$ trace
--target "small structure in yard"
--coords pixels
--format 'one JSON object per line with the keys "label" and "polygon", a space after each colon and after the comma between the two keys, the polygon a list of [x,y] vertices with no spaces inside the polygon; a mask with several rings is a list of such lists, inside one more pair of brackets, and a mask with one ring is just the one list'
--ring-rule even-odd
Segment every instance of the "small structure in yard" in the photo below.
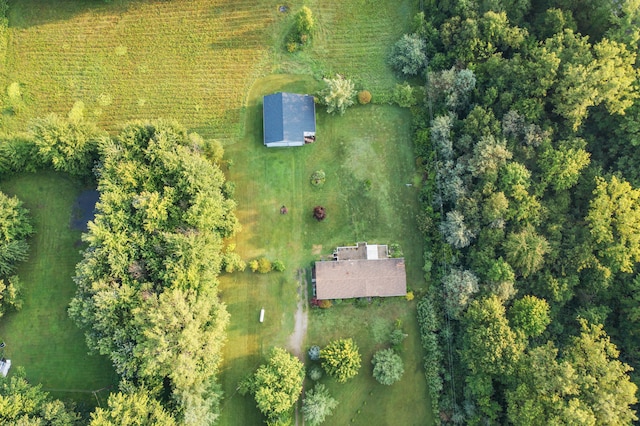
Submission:
{"label": "small structure in yard", "polygon": [[406,286],[405,258],[390,258],[387,245],[369,245],[365,243],[358,243],[357,246],[338,247],[334,252],[332,261],[320,261],[315,263],[315,295],[318,300],[343,299],[351,298],[403,296],[407,295]]}
{"label": "small structure in yard", "polygon": [[265,310],[266,309],[262,308],[260,314],[260,323],[263,323],[264,319],[264,316]]}
{"label": "small structure in yard", "polygon": [[11,366],[11,360],[2,358],[1,360],[0,358],[0,372],[4,378],[5,377],[6,377]]}
{"label": "small structure in yard", "polygon": [[263,117],[264,145],[268,147],[282,147],[301,146],[315,141],[316,133],[315,104],[313,96],[292,93],[280,92],[263,97]]}

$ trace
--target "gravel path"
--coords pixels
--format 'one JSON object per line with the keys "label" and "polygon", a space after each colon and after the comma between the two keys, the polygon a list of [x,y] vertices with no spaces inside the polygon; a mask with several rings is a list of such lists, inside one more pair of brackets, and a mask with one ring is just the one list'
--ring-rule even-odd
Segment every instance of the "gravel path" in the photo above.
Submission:
{"label": "gravel path", "polygon": [[304,270],[298,270],[298,299],[297,308],[295,314],[295,324],[293,333],[290,335],[288,347],[300,360],[304,362],[304,350],[303,346],[308,326],[308,317],[306,309],[307,301],[306,280]]}
{"label": "gravel path", "polygon": [[[304,363],[304,354],[305,352],[303,347],[308,325],[308,314],[306,309],[307,305],[307,289],[306,274],[304,268],[297,271],[298,289],[298,297],[297,308],[295,314],[295,324],[293,333],[289,337],[288,349]],[[298,426],[303,424],[301,413],[299,411],[300,403],[297,403],[295,409],[295,425]]]}

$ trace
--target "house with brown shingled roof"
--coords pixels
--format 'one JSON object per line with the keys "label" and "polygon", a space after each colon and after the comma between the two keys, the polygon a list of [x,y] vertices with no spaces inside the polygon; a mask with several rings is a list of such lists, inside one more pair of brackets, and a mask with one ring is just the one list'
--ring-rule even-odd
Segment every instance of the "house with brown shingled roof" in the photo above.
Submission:
{"label": "house with brown shingled roof", "polygon": [[319,261],[315,263],[315,297],[319,300],[370,297],[406,296],[406,275],[404,258],[389,258],[387,245],[367,245],[367,243],[359,243],[355,246],[338,247],[333,255],[334,260],[328,261]]}

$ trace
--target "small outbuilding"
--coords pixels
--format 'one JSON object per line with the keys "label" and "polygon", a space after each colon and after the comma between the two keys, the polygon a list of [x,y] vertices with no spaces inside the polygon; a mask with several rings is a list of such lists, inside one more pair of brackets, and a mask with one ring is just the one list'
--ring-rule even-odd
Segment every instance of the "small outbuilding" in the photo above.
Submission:
{"label": "small outbuilding", "polygon": [[263,96],[263,117],[264,145],[268,147],[282,147],[301,146],[315,141],[316,132],[315,105],[314,96],[291,93],[281,92]]}

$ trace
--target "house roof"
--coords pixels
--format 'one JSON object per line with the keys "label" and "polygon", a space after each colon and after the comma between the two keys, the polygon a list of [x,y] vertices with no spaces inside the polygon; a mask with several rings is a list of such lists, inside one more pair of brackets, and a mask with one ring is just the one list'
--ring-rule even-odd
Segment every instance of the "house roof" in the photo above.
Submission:
{"label": "house roof", "polygon": [[282,146],[293,145],[304,145],[304,139],[305,133],[310,133],[315,135],[316,128],[315,115],[315,105],[313,96],[282,92],[264,96],[263,103],[263,114],[264,144],[267,145],[280,143]]}
{"label": "house roof", "polygon": [[378,297],[401,296],[406,295],[406,283],[405,262],[403,258],[386,258],[384,259],[373,259],[326,261],[316,262],[316,296],[318,300],[329,299],[337,299],[361,297]]}

